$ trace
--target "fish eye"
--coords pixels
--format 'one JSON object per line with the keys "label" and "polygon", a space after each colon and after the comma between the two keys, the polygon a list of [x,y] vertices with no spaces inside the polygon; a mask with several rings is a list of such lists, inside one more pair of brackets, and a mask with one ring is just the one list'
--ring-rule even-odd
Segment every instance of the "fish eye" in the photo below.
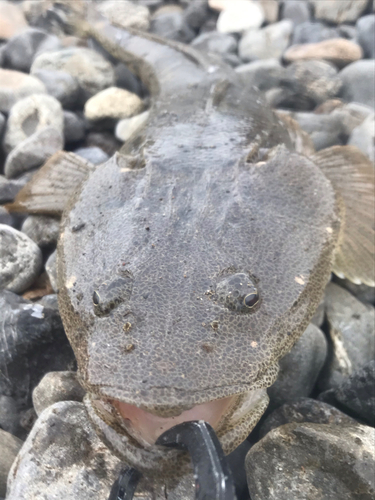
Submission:
{"label": "fish eye", "polygon": [[100,297],[97,291],[94,291],[92,299],[95,306],[98,306],[100,302]]}
{"label": "fish eye", "polygon": [[251,293],[245,296],[243,302],[246,307],[251,308],[255,306],[258,302],[259,300],[259,296],[257,292],[253,292],[255,293]]}

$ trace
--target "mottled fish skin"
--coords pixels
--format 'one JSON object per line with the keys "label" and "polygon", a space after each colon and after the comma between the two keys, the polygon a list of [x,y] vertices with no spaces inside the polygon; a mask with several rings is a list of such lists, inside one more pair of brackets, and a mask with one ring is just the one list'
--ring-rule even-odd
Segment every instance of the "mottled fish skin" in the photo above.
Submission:
{"label": "mottled fish skin", "polygon": [[[115,452],[128,463],[150,473],[181,473],[182,466],[176,466],[175,453],[143,448],[112,420],[109,412],[95,408],[95,400],[114,398],[162,416],[175,415],[196,404],[239,394],[237,405],[216,430],[227,454],[244,440],[264,410],[265,400],[232,425],[230,417],[240,408],[244,393],[273,384],[277,371],[277,360],[287,352],[305,329],[320,301],[329,276],[340,223],[339,207],[331,184],[314,163],[293,151],[286,131],[255,90],[243,89],[225,66],[197,63],[172,47],[103,25],[105,35],[139,56],[144,56],[152,71],[157,95],[148,124],[123,150],[128,155],[140,155],[142,168],[132,169],[126,156],[116,155],[94,171],[72,199],[64,215],[58,253],[59,304],[65,328],[76,355],[82,382],[92,397],[87,406],[98,431]],[[256,289],[260,300],[253,308],[245,306],[246,289]]]}

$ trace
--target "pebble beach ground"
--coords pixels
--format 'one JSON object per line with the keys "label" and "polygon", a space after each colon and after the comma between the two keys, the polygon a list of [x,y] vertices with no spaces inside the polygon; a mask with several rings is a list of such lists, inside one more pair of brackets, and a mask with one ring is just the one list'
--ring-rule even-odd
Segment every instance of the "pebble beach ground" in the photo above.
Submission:
{"label": "pebble beach ground", "polygon": [[[9,214],[5,207],[46,161],[60,151],[73,152],[79,160],[98,165],[109,159],[147,119],[149,97],[144,84],[123,64],[106,55],[94,43],[64,33],[54,18],[48,14],[53,1],[1,1],[0,9],[0,500],[106,499],[121,464],[98,439],[87,421],[82,402],[84,392],[76,380],[74,357],[63,329],[57,306],[56,246],[59,235],[59,218],[51,216]],[[256,86],[281,117],[295,119],[311,152],[337,145],[355,145],[374,163],[375,155],[375,2],[368,0],[242,0],[120,1],[93,1],[102,14],[126,28],[133,27],[193,46],[197,51],[216,53],[239,74],[249,89]],[[309,327],[288,355],[281,360],[278,381],[269,389],[270,407],[247,440],[229,456],[239,500],[372,500],[375,496],[375,394],[374,289],[332,276],[323,300]],[[80,13],[86,2],[76,0],[74,7]],[[177,494],[167,499],[192,500]]]}

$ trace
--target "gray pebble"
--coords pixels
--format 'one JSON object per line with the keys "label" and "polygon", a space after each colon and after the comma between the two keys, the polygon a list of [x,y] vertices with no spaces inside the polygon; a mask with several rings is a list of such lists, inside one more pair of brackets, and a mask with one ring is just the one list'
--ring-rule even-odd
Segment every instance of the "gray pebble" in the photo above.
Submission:
{"label": "gray pebble", "polygon": [[6,66],[12,69],[28,73],[34,59],[37,55],[47,51],[55,51],[61,48],[61,42],[57,36],[49,34],[46,32],[39,29],[30,28],[11,38],[7,43],[4,49],[4,62]]}
{"label": "gray pebble", "polygon": [[315,0],[309,0],[310,4],[313,5],[315,18],[318,19],[338,24],[349,22],[355,22],[367,7],[368,1],[366,0],[347,0],[343,2],[342,0],[331,0],[327,1]]}
{"label": "gray pebble", "polygon": [[56,293],[58,292],[57,279],[57,274],[56,261],[57,253],[55,250],[49,257],[45,265],[45,268],[49,278],[52,288]]}
{"label": "gray pebble", "polygon": [[261,59],[276,58],[280,58],[289,44],[290,37],[293,31],[293,23],[289,20],[284,20],[277,23],[271,24],[264,28],[259,30],[250,29],[244,33],[239,43],[239,56],[244,61],[249,61]]}
{"label": "gray pebble", "polygon": [[115,84],[116,86],[127,90],[138,95],[139,97],[143,97],[144,92],[142,82],[129,70],[125,64],[119,63],[115,68]]}
{"label": "gray pebble", "polygon": [[165,13],[161,13],[152,19],[150,29],[151,32],[160,36],[185,43],[190,43],[195,37],[195,33],[188,25],[182,12],[167,12]]}
{"label": "gray pebble", "polygon": [[313,22],[307,21],[297,25],[294,29],[292,38],[291,45],[309,43],[317,43],[326,40],[339,37],[338,31],[335,28],[326,26],[319,22]]}
{"label": "gray pebble", "polygon": [[46,94],[46,89],[44,85],[41,81],[34,77],[17,71],[0,68],[0,111],[8,114],[15,103],[24,98],[33,94]]}
{"label": "gray pebble", "polygon": [[68,371],[62,372],[50,372],[46,374],[34,390],[32,395],[34,408],[38,416],[42,413],[43,410],[56,403],[62,401],[77,401],[82,402],[85,392],[84,390],[77,380],[77,376],[76,372]]}
{"label": "gray pebble", "polygon": [[15,399],[9,396],[4,395],[0,395],[0,428],[9,433],[15,435],[19,432],[19,415]]}
{"label": "gray pebble", "polygon": [[341,97],[345,100],[349,102],[353,101],[364,104],[367,106],[374,108],[375,104],[375,92],[374,69],[374,61],[370,60],[361,60],[350,64],[340,71],[339,76],[343,83],[341,93]]}
{"label": "gray pebble", "polygon": [[9,471],[17,455],[23,444],[21,440],[9,433],[1,429],[0,430],[0,451],[1,449],[0,458],[0,495],[5,497],[7,489],[7,479]]}
{"label": "gray pebble", "polygon": [[16,293],[21,293],[27,289],[33,282],[40,273],[42,266],[42,255],[39,248],[29,237],[17,230],[7,225],[0,225],[0,287]]}
{"label": "gray pebble", "polygon": [[0,175],[0,204],[8,202],[13,201],[18,192],[27,184],[31,178],[34,172],[29,172],[16,179],[7,180],[4,175]]}
{"label": "gray pebble", "polygon": [[310,20],[310,10],[308,2],[297,0],[285,0],[282,6],[281,15],[281,19],[288,19],[292,21],[294,26],[296,26],[300,24]]}
{"label": "gray pebble", "polygon": [[270,406],[274,408],[300,397],[308,397],[311,393],[326,359],[327,353],[327,342],[325,336],[317,326],[310,324],[306,330],[290,352],[279,361],[280,368],[278,378],[274,384],[266,390],[270,398]]}
{"label": "gray pebble", "polygon": [[64,109],[74,109],[78,103],[80,95],[80,88],[77,79],[66,71],[56,71],[41,69],[34,71],[34,76],[40,80],[45,85],[47,93],[52,96],[60,102]]}
{"label": "gray pebble", "polygon": [[74,151],[74,153],[83,158],[96,165],[103,163],[109,159],[109,157],[103,150],[98,147],[88,147],[86,148],[81,148]]}
{"label": "gray pebble", "polygon": [[14,220],[11,214],[2,206],[0,206],[0,224],[3,224],[8,225],[14,227]]}
{"label": "gray pebble", "polygon": [[28,137],[21,142],[11,151],[6,159],[4,170],[5,175],[8,180],[19,176],[23,174],[27,171],[39,167],[55,153],[63,149],[64,143],[62,134],[55,128],[50,126],[46,126]]}
{"label": "gray pebble", "polygon": [[375,114],[372,114],[365,119],[360,125],[353,129],[349,139],[348,144],[355,146],[363,152],[373,163],[375,160]]}
{"label": "gray pebble", "polygon": [[208,4],[206,0],[202,1],[190,2],[185,10],[183,14],[185,22],[195,31],[199,30],[204,24],[210,16],[210,12],[208,6]]}
{"label": "gray pebble", "polygon": [[57,244],[60,228],[60,220],[53,217],[44,215],[29,215],[25,220],[22,226],[21,231],[37,244],[40,248]]}
{"label": "gray pebble", "polygon": [[8,119],[6,131],[4,139],[4,149],[8,153],[23,141],[35,133],[49,126],[55,128],[63,137],[63,113],[60,102],[51,96],[42,94],[35,94],[18,101],[12,108]]}
{"label": "gray pebble", "polygon": [[357,39],[362,48],[364,53],[364,57],[369,58],[375,58],[375,14],[370,14],[359,19],[356,24],[357,34]]}
{"label": "gray pebble", "polygon": [[85,138],[86,128],[86,123],[84,119],[76,113],[69,111],[64,110],[64,139],[66,144],[70,144],[75,143],[81,141]]}
{"label": "gray pebble", "polygon": [[204,33],[200,35],[192,41],[191,45],[196,49],[204,52],[222,54],[235,53],[237,49],[237,43],[236,39],[233,35],[212,31],[214,32]]}
{"label": "gray pebble", "polygon": [[363,284],[357,285],[353,283],[346,279],[342,279],[335,277],[335,281],[341,287],[346,289],[359,300],[362,302],[370,304],[375,305],[375,288]]}
{"label": "gray pebble", "polygon": [[309,134],[316,150],[324,149],[325,147],[329,147],[333,145],[343,145],[345,141],[342,128],[342,123],[339,116],[337,116],[333,113],[329,114],[317,114],[309,112],[296,112],[291,115],[299,124],[302,129]]}

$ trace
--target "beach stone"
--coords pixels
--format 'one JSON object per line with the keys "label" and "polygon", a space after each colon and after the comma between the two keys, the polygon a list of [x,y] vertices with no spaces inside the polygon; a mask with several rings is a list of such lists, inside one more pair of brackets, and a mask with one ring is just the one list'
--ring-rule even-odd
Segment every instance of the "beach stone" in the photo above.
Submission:
{"label": "beach stone", "polygon": [[289,500],[293,498],[300,500],[369,500],[373,499],[374,485],[375,450],[374,431],[371,427],[358,424],[346,425],[303,423],[290,423],[272,430],[250,449],[245,461],[251,500]]}
{"label": "beach stone", "polygon": [[265,21],[270,24],[273,23],[277,22],[279,17],[279,4],[278,0],[256,0],[261,6],[263,10],[265,17]]}
{"label": "beach stone", "polygon": [[360,60],[362,61],[357,61],[349,65],[340,72],[339,75],[343,83],[340,96],[346,101],[353,101],[364,104],[374,109],[375,103],[375,80],[374,61],[370,60]]}
{"label": "beach stone", "polygon": [[23,174],[27,171],[39,167],[56,152],[62,150],[64,143],[62,134],[56,128],[47,126],[34,133],[21,142],[11,151],[6,159],[4,170],[5,176],[9,179],[17,177]]}
{"label": "beach stone", "polygon": [[88,147],[84,148],[80,148],[75,150],[74,153],[95,165],[97,165],[105,162],[109,159],[109,155],[104,152],[101,148],[97,147]]}
{"label": "beach stone", "polygon": [[47,409],[40,415],[17,458],[9,475],[7,500],[28,500],[40,498],[41,490],[46,499],[61,498],[65,500],[91,500],[95,498],[108,498],[111,486],[117,477],[122,467],[121,461],[111,453],[97,436],[89,421],[83,404],[75,401],[64,401],[55,404]]}
{"label": "beach stone", "polygon": [[234,36],[229,34],[212,31],[214,32],[204,33],[200,35],[193,40],[191,44],[194,48],[203,52],[210,53],[225,54],[232,53],[236,52],[237,48],[237,42]]}
{"label": "beach stone", "polygon": [[301,423],[332,424],[339,425],[354,424],[355,420],[333,406],[322,401],[305,397],[301,397],[284,404],[272,412],[261,425],[260,432],[260,438],[263,438],[267,433],[276,428],[289,423]]}
{"label": "beach stone", "polygon": [[358,42],[361,46],[363,50],[364,57],[375,59],[375,14],[369,14],[371,15],[364,16],[359,19],[356,24],[357,36]]}
{"label": "beach stone", "polygon": [[85,121],[82,117],[71,111],[64,110],[64,139],[66,144],[74,143],[82,141],[85,137],[86,129],[86,125]]}
{"label": "beach stone", "polygon": [[21,231],[37,244],[40,248],[57,244],[60,230],[60,220],[53,217],[45,215],[29,215],[25,220],[22,225]]}
{"label": "beach stone", "polygon": [[20,6],[10,1],[2,0],[0,3],[0,39],[9,39],[25,30],[28,27],[27,22]]}
{"label": "beach stone", "polygon": [[10,434],[17,435],[19,432],[19,413],[17,407],[17,403],[15,399],[9,396],[4,395],[0,395],[0,429],[10,433]]}
{"label": "beach stone", "polygon": [[263,59],[238,66],[235,71],[240,77],[246,86],[254,86],[263,91],[279,86],[285,75],[285,68],[280,63],[278,59]]}
{"label": "beach stone", "polygon": [[[2,206],[0,206],[0,224],[3,224],[8,225],[14,227],[14,220],[11,214]],[[1,428],[1,423],[0,426]]]}
{"label": "beach stone", "polygon": [[4,176],[0,174],[0,204],[8,202],[13,201],[18,192],[28,183],[34,173],[35,172],[29,172],[16,179],[8,179]]}
{"label": "beach stone", "polygon": [[279,373],[276,382],[266,390],[270,398],[270,408],[275,408],[300,397],[307,397],[311,394],[327,356],[327,341],[323,333],[317,326],[310,324],[290,352],[279,361]]}
{"label": "beach stone", "polygon": [[244,61],[248,61],[260,59],[276,58],[280,58],[283,53],[289,44],[289,40],[293,29],[293,23],[289,20],[284,20],[259,30],[249,30],[244,33],[239,43],[239,56]]}
{"label": "beach stone", "polygon": [[335,38],[312,44],[308,44],[294,45],[288,48],[282,58],[288,63],[301,60],[324,60],[336,65],[339,69],[349,64],[362,58],[362,49],[358,44],[342,38]]}
{"label": "beach stone", "polygon": [[208,4],[206,0],[202,1],[194,1],[189,3],[187,7],[184,11],[184,20],[194,31],[198,31],[204,24],[208,19],[210,17],[210,13],[208,8]]}
{"label": "beach stone", "polygon": [[17,71],[0,68],[0,111],[2,112],[9,113],[13,105],[20,100],[33,94],[46,94],[46,89],[43,83],[35,77]]}
{"label": "beach stone", "polygon": [[152,16],[150,31],[155,34],[169,39],[185,43],[190,43],[195,37],[195,33],[186,22],[183,11],[177,10],[155,13],[153,17]]}
{"label": "beach stone", "polygon": [[77,79],[70,74],[64,71],[39,70],[34,72],[34,76],[40,80],[45,86],[47,93],[57,99],[65,109],[74,109],[78,103],[80,88]]}
{"label": "beach stone", "polygon": [[310,2],[314,8],[314,12],[315,18],[337,24],[348,22],[355,22],[366,9],[368,2],[367,0],[323,0],[325,1],[317,0],[310,0]]}
{"label": "beach stone", "polygon": [[143,108],[143,101],[135,94],[129,92],[129,91],[115,87],[110,87],[100,92],[88,100],[85,105],[84,110],[85,117],[89,120],[95,121],[109,118],[116,120],[130,117],[141,112]]}
{"label": "beach stone", "polygon": [[341,119],[341,128],[344,134],[349,138],[355,128],[362,124],[366,118],[370,117],[370,118],[374,115],[374,111],[370,107],[354,102],[346,104],[341,105],[343,106],[337,108],[332,111],[333,114]]}
{"label": "beach stone", "polygon": [[103,2],[99,2],[96,6],[97,10],[111,21],[119,25],[123,28],[134,28],[147,31],[150,25],[150,16],[149,9],[142,5],[138,5],[134,2],[123,0],[119,2],[116,0],[107,0]]}
{"label": "beach stone", "polygon": [[327,26],[319,22],[315,22],[307,21],[302,23],[295,26],[293,33],[291,45],[301,44],[316,43],[329,39],[338,38],[339,36],[338,30],[336,28]]}
{"label": "beach stone", "polygon": [[343,145],[345,142],[345,136],[343,132],[342,125],[340,117],[333,113],[331,114],[319,114],[304,112],[297,112],[292,114],[292,116],[299,124],[302,129],[310,135],[313,144],[316,151],[335,145]]}
{"label": "beach stone", "polygon": [[50,372],[46,374],[35,388],[34,388],[32,396],[34,408],[38,416],[47,408],[60,401],[77,401],[82,402],[85,392],[84,390],[77,380],[77,373],[72,371],[64,371],[62,372]]}
{"label": "beach stone", "polygon": [[49,279],[53,290],[56,294],[58,292],[57,279],[57,272],[56,263],[57,251],[55,250],[49,257],[45,265],[45,268]]}
{"label": "beach stone", "polygon": [[341,279],[335,276],[334,281],[341,287],[346,289],[359,300],[362,302],[370,304],[375,305],[375,288],[363,284],[357,285],[351,282],[347,279]]}
{"label": "beach stone", "polygon": [[80,86],[81,92],[80,100],[83,103],[95,94],[108,87],[114,86],[114,71],[112,66],[102,55],[95,51],[90,49],[79,47],[70,47],[59,51],[44,53],[36,57],[31,67],[31,75],[40,70],[59,71],[64,71],[76,78]]}
{"label": "beach stone", "polygon": [[124,142],[128,140],[133,134],[145,124],[149,116],[149,110],[135,116],[121,120],[118,123],[115,130],[115,135],[117,139]]}
{"label": "beach stone", "polygon": [[308,2],[297,0],[287,0],[282,4],[281,15],[281,19],[288,19],[292,21],[294,26],[296,26],[302,23],[306,22],[310,20],[310,11]]}
{"label": "beach stone", "polygon": [[0,458],[0,495],[5,497],[6,493],[7,478],[10,469],[17,455],[23,444],[21,440],[9,433],[4,430],[0,429],[0,447],[1,451]]}
{"label": "beach stone", "polygon": [[26,235],[8,225],[0,225],[0,289],[4,288],[15,293],[22,293],[31,285],[38,275],[42,267],[42,255],[38,246]]}
{"label": "beach stone", "polygon": [[230,0],[220,14],[217,23],[217,31],[221,33],[240,33],[247,30],[260,28],[265,19],[264,12],[260,3],[257,3],[250,0]]}
{"label": "beach stone", "polygon": [[143,97],[144,91],[142,83],[128,68],[124,63],[118,63],[115,68],[115,82],[116,86],[127,90],[132,93],[136,94],[140,97]]}
{"label": "beach stone", "polygon": [[350,145],[354,145],[364,153],[373,163],[375,160],[375,113],[367,117],[361,124],[354,128],[349,138],[348,143]]}
{"label": "beach stone", "polygon": [[30,28],[11,38],[6,45],[4,49],[4,64],[14,70],[22,71],[28,73],[30,69],[32,62],[37,55],[47,51],[53,51],[61,49],[61,43],[58,37],[50,34],[42,30],[33,28]]}
{"label": "beach stone", "polygon": [[34,94],[19,101],[13,106],[9,115],[7,126],[4,138],[4,149],[8,153],[26,139],[36,133],[47,127],[53,127],[63,137],[63,113],[61,105],[56,99],[51,96],[43,94]]}

